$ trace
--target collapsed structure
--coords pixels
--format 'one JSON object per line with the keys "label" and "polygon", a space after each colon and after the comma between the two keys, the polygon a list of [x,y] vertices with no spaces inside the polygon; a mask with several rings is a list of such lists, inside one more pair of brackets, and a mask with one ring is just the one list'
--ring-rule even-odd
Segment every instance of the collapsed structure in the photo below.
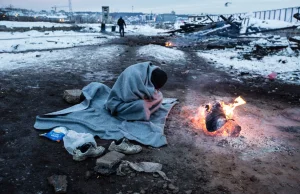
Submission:
{"label": "collapsed structure", "polygon": [[261,59],[269,54],[275,54],[281,51],[285,52],[289,55],[299,54],[300,44],[300,22],[292,23],[274,20],[262,20],[249,16],[243,18],[241,17],[236,17],[232,15],[228,18],[222,15],[219,16],[223,21],[215,21],[208,15],[196,23],[185,23],[178,29],[166,32],[174,38],[165,44],[169,47],[191,47],[198,50],[234,48],[238,50],[243,51],[242,56],[245,59],[250,60],[250,56],[257,59]]}

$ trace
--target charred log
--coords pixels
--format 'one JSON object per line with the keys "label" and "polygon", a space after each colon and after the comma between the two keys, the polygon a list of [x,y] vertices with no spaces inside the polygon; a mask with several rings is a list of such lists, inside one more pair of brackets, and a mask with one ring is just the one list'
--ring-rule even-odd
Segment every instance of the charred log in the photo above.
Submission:
{"label": "charred log", "polygon": [[231,21],[232,17],[232,14],[228,19],[222,15],[219,16],[225,21],[225,22],[229,24],[234,28],[238,30],[240,29],[240,27],[236,25],[236,24]]}
{"label": "charred log", "polygon": [[207,107],[205,122],[206,123],[206,127],[209,132],[213,132],[218,130],[219,129],[223,127],[223,126],[227,121],[226,116],[222,107],[220,103],[218,102],[212,106],[210,110],[209,109],[208,111],[209,107]]}
{"label": "charred log", "polygon": [[224,128],[224,129],[223,133],[224,131],[227,135],[228,134],[229,137],[238,137],[240,134],[241,130],[241,126],[237,124],[234,120],[228,120],[225,124],[223,128]]}

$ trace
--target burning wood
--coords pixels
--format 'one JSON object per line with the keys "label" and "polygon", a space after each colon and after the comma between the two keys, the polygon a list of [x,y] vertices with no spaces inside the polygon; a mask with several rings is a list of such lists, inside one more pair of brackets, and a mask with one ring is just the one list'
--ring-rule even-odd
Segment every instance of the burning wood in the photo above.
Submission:
{"label": "burning wood", "polygon": [[211,107],[208,105],[206,105],[206,119],[205,117],[206,128],[209,132],[213,132],[221,128],[227,121],[225,113],[220,103],[218,102]]}
{"label": "burning wood", "polygon": [[165,43],[166,48],[167,47],[171,47],[175,45],[173,43],[168,41],[168,42]]}
{"label": "burning wood", "polygon": [[233,103],[227,104],[221,101],[222,102],[216,102],[215,104],[211,105],[206,105],[204,109],[199,108],[199,111],[197,116],[192,119],[193,124],[197,125],[196,126],[202,128],[205,133],[206,134],[212,136],[225,136],[238,137],[240,133],[241,129],[241,128],[233,119],[233,112],[236,107],[242,105],[246,103],[241,97],[239,97],[235,99]]}

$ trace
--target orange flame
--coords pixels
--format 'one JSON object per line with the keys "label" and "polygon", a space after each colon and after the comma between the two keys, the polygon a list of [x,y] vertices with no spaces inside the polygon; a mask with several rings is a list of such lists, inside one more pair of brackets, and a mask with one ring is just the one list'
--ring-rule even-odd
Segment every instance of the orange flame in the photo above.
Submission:
{"label": "orange flame", "polygon": [[222,100],[221,105],[225,113],[226,117],[226,119],[232,119],[233,115],[233,112],[236,107],[241,105],[246,104],[246,101],[239,96],[239,97],[234,100],[234,103],[228,104],[229,105],[225,104]]}
{"label": "orange flame", "polygon": [[166,42],[165,45],[166,47],[170,47],[174,46],[173,43],[170,42]]}

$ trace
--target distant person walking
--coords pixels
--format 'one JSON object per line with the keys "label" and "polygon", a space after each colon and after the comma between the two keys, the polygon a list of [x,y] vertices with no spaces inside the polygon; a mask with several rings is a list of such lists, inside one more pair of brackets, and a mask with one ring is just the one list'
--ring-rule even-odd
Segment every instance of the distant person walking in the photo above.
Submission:
{"label": "distant person walking", "polygon": [[121,18],[123,17],[120,17],[117,22],[117,23],[119,27],[119,32],[121,37],[124,37],[124,25],[126,28],[126,24],[125,21]]}

